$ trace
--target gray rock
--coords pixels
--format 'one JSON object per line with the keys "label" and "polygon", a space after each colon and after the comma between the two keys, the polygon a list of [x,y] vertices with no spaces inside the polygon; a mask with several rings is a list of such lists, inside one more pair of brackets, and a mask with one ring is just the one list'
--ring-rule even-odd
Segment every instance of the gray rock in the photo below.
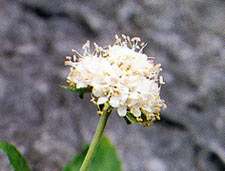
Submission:
{"label": "gray rock", "polygon": [[[224,3],[218,0],[214,1],[207,0],[183,1],[179,0],[173,1],[152,0],[134,1],[125,0],[121,1],[117,0],[110,1],[102,0],[94,1],[26,0],[12,1],[0,0],[0,107],[0,139],[16,145],[29,161],[33,170],[59,170],[72,159],[74,153],[79,152],[84,144],[90,142],[99,119],[94,105],[89,102],[90,97],[86,95],[84,100],[79,99],[78,95],[58,87],[66,83],[66,77],[70,69],[63,65],[66,56],[73,55],[71,48],[75,49],[82,53],[81,47],[88,39],[102,46],[113,42],[114,34],[124,33],[128,35],[141,37],[148,45],[144,50],[147,55],[156,57],[156,63],[161,63],[166,84],[162,89],[161,95],[166,101],[168,108],[161,112],[162,120],[155,123],[149,128],[143,128],[137,125],[128,125],[114,112],[111,116],[105,132],[117,147],[119,155],[123,163],[124,170],[131,171],[137,171],[197,170],[216,170],[221,171],[225,169],[225,137],[224,74],[225,57],[224,42]],[[6,157],[0,152],[0,170],[10,170]]]}

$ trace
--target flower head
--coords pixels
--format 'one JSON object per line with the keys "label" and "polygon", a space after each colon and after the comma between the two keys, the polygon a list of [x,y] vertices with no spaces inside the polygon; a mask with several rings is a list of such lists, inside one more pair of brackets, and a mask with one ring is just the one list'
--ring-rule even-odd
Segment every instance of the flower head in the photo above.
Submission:
{"label": "flower head", "polygon": [[72,56],[74,58],[69,57],[65,64],[71,66],[70,72],[67,79],[71,87],[74,87],[78,89],[83,88],[91,88],[92,97],[93,97],[91,101],[99,106],[105,104],[112,106],[113,108],[117,108],[118,115],[125,118],[128,122],[134,122],[142,124],[145,126],[150,126],[155,119],[159,119],[159,113],[161,108],[165,107],[164,101],[160,99],[160,93],[161,85],[164,84],[162,77],[158,75],[161,70],[160,64],[154,64],[153,57],[149,57],[141,52],[146,44],[140,42],[140,38],[135,37],[131,39],[129,36],[122,35],[122,40],[116,35],[116,41],[112,46],[110,45],[105,48],[100,47],[94,43],[95,48],[93,52],[90,51],[90,45],[89,40],[83,47],[84,51],[84,55]]}

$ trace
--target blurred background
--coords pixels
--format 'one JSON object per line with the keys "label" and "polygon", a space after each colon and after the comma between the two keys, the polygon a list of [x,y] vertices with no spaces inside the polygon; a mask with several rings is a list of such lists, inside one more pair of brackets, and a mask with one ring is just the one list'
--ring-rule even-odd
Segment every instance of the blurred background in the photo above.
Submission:
{"label": "blurred background", "polygon": [[[69,67],[64,66],[65,56],[73,55],[72,48],[82,53],[82,45],[88,40],[102,46],[113,43],[115,34],[122,34],[139,37],[149,45],[143,50],[147,55],[156,57],[155,63],[161,63],[166,84],[162,88],[161,95],[168,107],[165,111],[161,112],[162,120],[154,123],[152,127],[147,128],[137,125],[129,125],[114,112],[110,118],[105,133],[116,146],[125,171],[225,171],[225,123],[224,86],[225,60],[224,35],[225,3],[221,0],[94,0],[0,0],[0,139],[15,144],[28,160],[34,171],[59,171],[61,167],[71,160],[75,152],[79,152],[84,144],[90,142],[100,117],[96,113],[96,106],[89,102],[90,97],[86,95],[84,100],[79,99],[78,94],[59,88],[60,85],[66,85],[66,77],[69,72]],[[0,171],[10,171],[6,156],[0,151]]]}

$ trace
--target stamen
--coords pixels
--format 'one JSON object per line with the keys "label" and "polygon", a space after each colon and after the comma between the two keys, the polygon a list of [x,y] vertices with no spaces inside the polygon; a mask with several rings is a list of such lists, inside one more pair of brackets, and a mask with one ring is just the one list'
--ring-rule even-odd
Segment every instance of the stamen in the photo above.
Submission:
{"label": "stamen", "polygon": [[84,56],[82,55],[77,51],[74,49],[72,49],[72,52],[74,52],[80,57]]}

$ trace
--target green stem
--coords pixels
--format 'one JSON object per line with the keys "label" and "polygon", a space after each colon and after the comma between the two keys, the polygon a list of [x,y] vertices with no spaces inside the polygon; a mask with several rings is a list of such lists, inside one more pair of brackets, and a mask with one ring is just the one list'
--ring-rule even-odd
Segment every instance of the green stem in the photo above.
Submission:
{"label": "green stem", "polygon": [[100,140],[104,131],[104,129],[106,125],[108,118],[112,111],[112,110],[113,109],[109,108],[105,110],[102,115],[99,121],[98,126],[95,133],[94,137],[90,146],[84,160],[80,169],[80,171],[87,171],[92,161],[98,146],[100,142]]}

